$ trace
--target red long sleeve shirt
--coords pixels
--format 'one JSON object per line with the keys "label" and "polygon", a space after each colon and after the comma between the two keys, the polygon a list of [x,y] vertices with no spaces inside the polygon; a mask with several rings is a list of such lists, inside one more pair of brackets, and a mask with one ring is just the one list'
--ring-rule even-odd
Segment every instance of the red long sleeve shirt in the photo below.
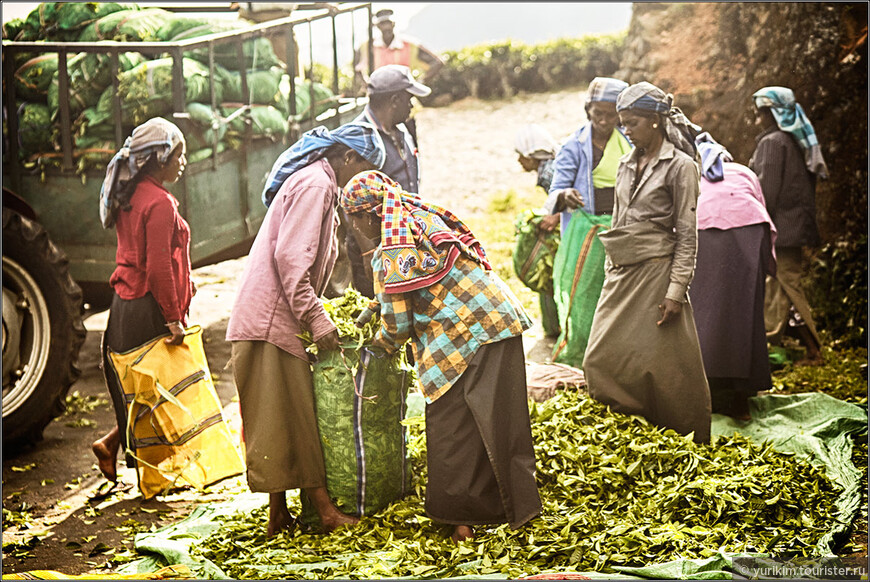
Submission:
{"label": "red long sleeve shirt", "polygon": [[152,177],[146,177],[138,185],[131,199],[131,210],[118,212],[116,223],[118,245],[116,256],[117,266],[110,279],[110,283],[115,291],[122,299],[129,300],[140,298],[150,292],[156,300],[167,322],[182,321],[186,326],[186,317],[192,295],[190,256],[190,227],[177,210],[178,201]]}

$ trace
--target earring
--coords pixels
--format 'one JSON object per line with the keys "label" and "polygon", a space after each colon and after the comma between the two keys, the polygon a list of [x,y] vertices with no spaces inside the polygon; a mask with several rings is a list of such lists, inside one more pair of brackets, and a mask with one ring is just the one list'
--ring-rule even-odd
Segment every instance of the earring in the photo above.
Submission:
{"label": "earring", "polygon": [[653,123],[652,126],[654,129],[658,128],[658,124],[657,123]]}

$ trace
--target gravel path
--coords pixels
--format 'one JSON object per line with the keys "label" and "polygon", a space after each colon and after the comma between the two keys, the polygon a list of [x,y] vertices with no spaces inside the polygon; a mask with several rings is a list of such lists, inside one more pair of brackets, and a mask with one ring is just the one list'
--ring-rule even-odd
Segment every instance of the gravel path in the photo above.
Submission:
{"label": "gravel path", "polygon": [[421,195],[447,207],[463,218],[485,210],[487,201],[492,193],[515,188],[535,188],[534,174],[524,172],[518,163],[514,147],[515,133],[526,124],[538,123],[548,130],[560,143],[570,136],[585,119],[583,107],[584,95],[579,89],[553,93],[520,95],[511,100],[485,101],[468,98],[445,107],[423,109],[416,114],[422,167]]}

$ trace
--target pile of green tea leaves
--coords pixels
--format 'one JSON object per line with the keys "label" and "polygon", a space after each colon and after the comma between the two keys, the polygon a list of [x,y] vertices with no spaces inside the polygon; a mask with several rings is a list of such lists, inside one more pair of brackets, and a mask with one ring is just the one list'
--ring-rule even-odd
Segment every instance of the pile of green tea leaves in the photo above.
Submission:
{"label": "pile of green tea leaves", "polygon": [[818,366],[789,366],[773,373],[773,392],[780,393],[822,392],[838,399],[858,404],[867,404],[867,370],[868,354],[866,348],[850,348],[835,350],[825,346],[822,351],[825,363]]}
{"label": "pile of green tea leaves", "polygon": [[[353,288],[348,286],[343,295],[323,302],[324,309],[336,328],[341,344],[352,344],[357,348],[369,344],[380,326],[380,321],[377,308],[372,311],[367,311],[372,315],[366,320],[361,322],[361,326],[356,325],[356,320],[365,311],[374,307],[377,303],[372,301]],[[310,331],[304,331],[299,337],[309,346],[308,350],[317,353]]]}
{"label": "pile of green tea leaves", "polygon": [[[720,438],[710,445],[699,445],[673,431],[657,429],[641,418],[611,413],[605,406],[578,392],[567,391],[542,404],[531,404],[532,427],[537,451],[538,482],[544,509],[542,515],[515,532],[506,525],[477,528],[475,539],[455,545],[448,538],[451,528],[426,518],[422,499],[426,480],[423,417],[409,418],[409,450],[415,474],[412,494],[375,515],[363,518],[358,526],[322,535],[296,530],[266,539],[266,508],[229,517],[215,533],[191,548],[193,554],[210,559],[231,578],[355,579],[393,577],[440,578],[493,574],[511,578],[558,571],[613,571],[613,566],[639,566],[680,559],[709,557],[718,552],[770,552],[780,556],[811,556],[829,552],[816,544],[837,519],[836,488],[816,467],[738,436]],[[298,511],[298,499],[290,496],[291,508]]]}

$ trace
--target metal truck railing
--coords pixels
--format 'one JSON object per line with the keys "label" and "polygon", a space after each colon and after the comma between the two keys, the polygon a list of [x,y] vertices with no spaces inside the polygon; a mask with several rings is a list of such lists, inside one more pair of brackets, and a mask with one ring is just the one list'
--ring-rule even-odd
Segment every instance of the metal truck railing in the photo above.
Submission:
{"label": "metal truck railing", "polygon": [[[326,11],[307,17],[288,17],[262,23],[240,30],[213,34],[176,42],[119,42],[111,41],[89,42],[3,42],[4,104],[7,112],[8,146],[6,161],[10,167],[4,169],[13,191],[19,187],[21,171],[17,164],[19,152],[18,141],[11,138],[18,135],[18,119],[12,112],[17,111],[14,77],[16,55],[20,53],[58,53],[59,122],[62,170],[74,170],[72,124],[69,100],[69,75],[66,61],[70,53],[100,53],[110,55],[112,84],[114,89],[113,114],[116,147],[121,148],[124,140],[121,100],[119,93],[119,54],[127,52],[137,52],[154,56],[167,54],[173,59],[172,90],[173,117],[180,120],[186,118],[182,61],[185,51],[204,48],[208,50],[209,79],[212,109],[217,107],[215,87],[215,47],[233,43],[237,46],[242,92],[245,101],[241,114],[246,116],[245,126],[250,129],[250,99],[243,46],[245,41],[282,34],[287,38],[286,69],[290,82],[289,111],[296,124],[289,138],[294,141],[299,131],[296,101],[297,52],[294,29],[307,24],[309,31],[309,50],[313,55],[313,40],[310,30],[313,22],[327,18],[331,20],[333,51],[332,91],[339,94],[339,69],[337,16],[366,10],[368,43],[372,42],[371,3],[356,3],[340,7],[332,13]],[[315,103],[313,97],[313,84],[309,84],[310,93],[309,124],[315,125]],[[189,8],[174,8],[178,12],[215,10],[211,8]],[[253,136],[249,130],[245,132],[245,144],[249,146]],[[217,166],[219,157],[214,147],[213,164]],[[355,45],[355,28],[351,19],[353,45]],[[343,99],[344,104],[356,102],[354,98]],[[334,114],[340,117],[343,111],[340,106]],[[370,72],[373,65],[371,57],[368,64]]]}

